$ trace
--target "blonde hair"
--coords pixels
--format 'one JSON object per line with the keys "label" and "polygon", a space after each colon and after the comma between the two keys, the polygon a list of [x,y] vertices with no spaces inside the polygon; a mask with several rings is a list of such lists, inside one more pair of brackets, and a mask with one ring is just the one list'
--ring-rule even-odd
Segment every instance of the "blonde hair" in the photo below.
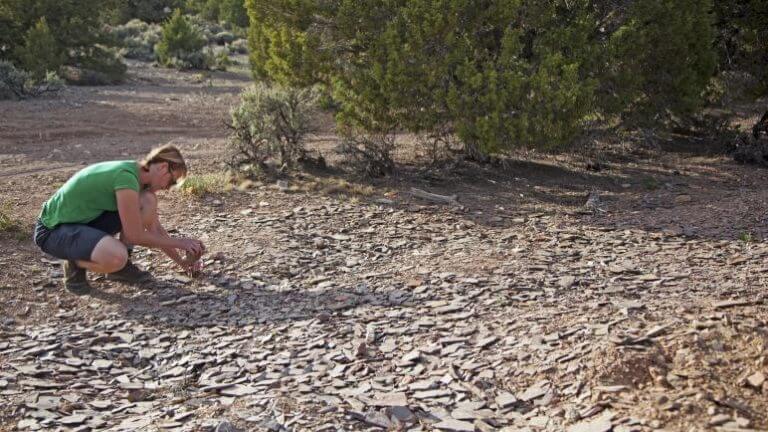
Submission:
{"label": "blonde hair", "polygon": [[148,168],[150,164],[165,162],[169,164],[169,169],[173,171],[181,171],[180,179],[186,178],[188,169],[185,161],[179,149],[174,144],[166,144],[150,151],[140,162],[140,166],[143,168]]}

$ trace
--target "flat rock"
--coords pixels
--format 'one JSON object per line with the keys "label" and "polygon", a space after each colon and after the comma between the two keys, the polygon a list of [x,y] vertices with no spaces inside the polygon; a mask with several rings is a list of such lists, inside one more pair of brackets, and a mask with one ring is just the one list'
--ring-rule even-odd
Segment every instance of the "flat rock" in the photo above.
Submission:
{"label": "flat rock", "polygon": [[32,419],[21,419],[17,424],[17,429],[22,430],[36,430],[40,429],[40,425],[39,424],[36,420]]}
{"label": "flat rock", "polygon": [[84,415],[72,415],[68,416],[59,418],[58,422],[64,425],[71,426],[79,425],[85,422],[88,416]]}
{"label": "flat rock", "polygon": [[722,309],[734,307],[745,306],[753,304],[753,302],[749,300],[735,299],[737,300],[730,300],[718,302],[713,305],[716,309]]}
{"label": "flat rock", "polygon": [[220,394],[226,396],[239,397],[254,394],[259,391],[257,388],[245,385],[238,384],[231,387],[228,387],[220,390]]}
{"label": "flat rock", "polygon": [[469,422],[452,419],[447,419],[433,425],[433,428],[440,430],[452,432],[474,432],[475,430],[474,424]]}
{"label": "flat rock", "polygon": [[496,404],[502,409],[507,408],[515,404],[518,400],[514,395],[508,392],[500,392],[495,399]]}
{"label": "flat rock", "polygon": [[393,418],[401,422],[406,423],[413,421],[416,418],[414,414],[408,407],[402,406],[387,407],[387,413]]}
{"label": "flat rock", "polygon": [[452,392],[448,390],[437,389],[433,390],[429,390],[421,391],[414,392],[413,397],[417,399],[433,399],[452,395]]}
{"label": "flat rock", "polygon": [[759,371],[754,373],[747,378],[747,383],[751,386],[755,388],[762,388],[762,387],[766,380],[765,375],[761,372]]}
{"label": "flat rock", "polygon": [[357,397],[363,402],[368,405],[376,407],[385,407],[406,406],[408,405],[406,393],[400,392],[394,392],[392,393],[386,393],[377,395],[375,398],[369,398],[361,395]]}
{"label": "flat rock", "polygon": [[536,383],[530,387],[523,393],[519,396],[520,400],[527,402],[532,400],[543,396],[547,393],[547,389],[542,386],[541,387],[541,383]]}
{"label": "flat rock", "polygon": [[597,418],[580,422],[576,424],[569,426],[567,430],[569,432],[609,432],[612,428],[612,423],[613,413],[607,412]]}

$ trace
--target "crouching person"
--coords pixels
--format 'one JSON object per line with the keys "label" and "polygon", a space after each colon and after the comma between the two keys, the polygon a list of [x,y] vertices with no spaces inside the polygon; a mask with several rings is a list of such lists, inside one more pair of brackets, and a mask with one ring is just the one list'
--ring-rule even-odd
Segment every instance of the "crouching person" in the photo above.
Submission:
{"label": "crouching person", "polygon": [[[153,149],[142,161],[112,161],[93,164],[76,173],[44,205],[35,227],[34,242],[44,252],[63,260],[65,288],[76,294],[87,294],[91,289],[86,277],[86,271],[108,274],[107,279],[124,282],[135,283],[148,279],[149,274],[135,266],[130,260],[129,246],[136,245],[159,249],[186,271],[192,272],[198,267],[198,260],[205,250],[203,242],[192,238],[172,238],[159,222],[156,191],[170,189],[187,175],[187,166],[179,150],[172,144]],[[119,240],[113,236],[119,233]],[[184,259],[179,252],[185,252]]]}

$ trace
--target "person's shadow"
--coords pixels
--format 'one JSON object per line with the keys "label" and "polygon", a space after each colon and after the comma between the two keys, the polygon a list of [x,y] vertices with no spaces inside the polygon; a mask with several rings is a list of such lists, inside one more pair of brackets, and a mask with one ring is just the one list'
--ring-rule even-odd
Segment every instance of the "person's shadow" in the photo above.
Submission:
{"label": "person's shadow", "polygon": [[215,278],[202,274],[194,279],[172,275],[158,276],[129,288],[139,295],[128,295],[113,282],[94,283],[90,297],[117,306],[120,315],[127,320],[146,323],[149,318],[170,326],[185,328],[204,326],[240,326],[308,319],[327,314],[333,314],[368,304],[403,303],[405,292],[390,293],[394,289],[373,289],[364,284],[353,286],[331,284],[323,287],[288,284],[284,282],[278,284],[264,282],[244,283],[230,279]]}

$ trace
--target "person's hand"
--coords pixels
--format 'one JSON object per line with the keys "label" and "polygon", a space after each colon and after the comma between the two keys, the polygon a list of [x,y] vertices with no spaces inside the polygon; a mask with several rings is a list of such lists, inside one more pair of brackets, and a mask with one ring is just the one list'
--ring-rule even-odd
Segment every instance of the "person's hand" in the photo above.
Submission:
{"label": "person's hand", "polygon": [[203,265],[202,261],[198,259],[194,261],[186,266],[185,270],[188,275],[192,277],[197,277],[200,273],[202,270]]}
{"label": "person's hand", "polygon": [[180,244],[178,248],[183,250],[188,254],[196,256],[197,260],[205,252],[205,248],[202,242],[198,240],[189,238],[181,238],[179,240]]}
{"label": "person's hand", "polygon": [[179,264],[183,269],[185,273],[192,277],[197,277],[201,271],[203,266],[202,260],[200,260],[198,255],[189,253],[184,253],[185,256]]}

